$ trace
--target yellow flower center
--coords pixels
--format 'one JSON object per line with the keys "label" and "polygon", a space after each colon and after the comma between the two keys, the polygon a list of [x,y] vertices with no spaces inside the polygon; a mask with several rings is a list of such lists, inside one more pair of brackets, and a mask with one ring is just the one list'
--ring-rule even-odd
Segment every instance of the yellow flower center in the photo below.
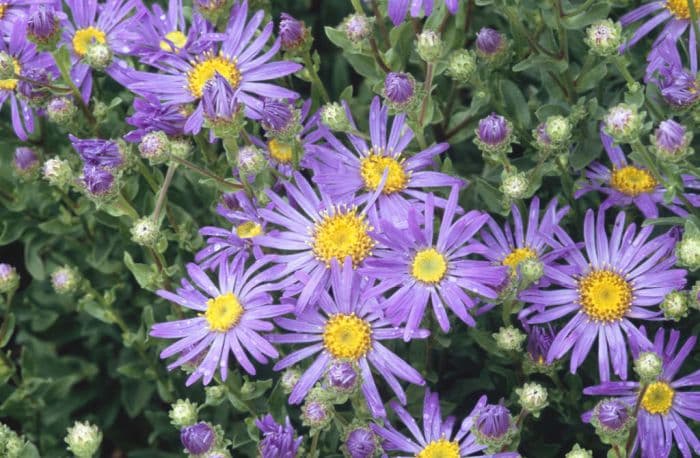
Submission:
{"label": "yellow flower center", "polygon": [[325,215],[322,220],[315,225],[313,235],[312,249],[317,258],[329,266],[332,259],[336,259],[341,262],[348,256],[352,257],[353,265],[356,266],[369,255],[376,242],[367,234],[371,229],[362,215],[358,215],[356,209],[352,208],[332,215]]}
{"label": "yellow flower center", "polygon": [[620,169],[613,169],[610,184],[613,188],[624,194],[634,197],[644,193],[652,192],[658,184],[654,177],[646,170],[633,166],[626,166]]}
{"label": "yellow flower center", "polygon": [[460,458],[459,444],[456,442],[447,440],[443,438],[436,441],[431,442],[421,451],[414,458]]}
{"label": "yellow flower center", "polygon": [[371,344],[371,335],[372,331],[370,325],[365,321],[358,317],[354,314],[337,314],[330,317],[325,326],[323,336],[324,348],[336,359],[349,360],[356,361],[362,357],[369,351]]}
{"label": "yellow flower center", "polygon": [[244,312],[243,308],[235,295],[231,293],[227,293],[207,301],[207,308],[204,315],[212,331],[225,332],[235,326],[239,321]]}
{"label": "yellow flower center", "polygon": [[84,56],[87,52],[89,45],[93,43],[106,44],[106,36],[105,32],[95,27],[89,27],[76,30],[72,40],[74,52],[80,57]]}
{"label": "yellow flower center", "polygon": [[[688,0],[666,0],[666,9],[670,11],[676,18],[680,19],[687,20],[691,18],[690,11],[688,5]],[[695,10],[700,12],[700,0],[693,0]]]}
{"label": "yellow flower center", "polygon": [[411,273],[413,277],[423,282],[432,284],[440,282],[444,277],[447,270],[447,263],[445,257],[434,248],[428,248],[418,252],[414,258],[411,267]]}
{"label": "yellow flower center", "polygon": [[6,13],[8,6],[8,4],[6,3],[0,3],[0,19],[3,19]]}
{"label": "yellow flower center", "polygon": [[189,91],[193,96],[198,98],[202,96],[204,88],[208,81],[218,73],[228,81],[232,88],[237,88],[241,81],[241,74],[239,70],[235,59],[232,60],[224,56],[218,56],[208,55],[204,60],[196,62],[187,74],[188,86]]}
{"label": "yellow flower center", "polygon": [[276,161],[280,163],[285,164],[291,163],[293,155],[292,146],[287,143],[273,139],[268,142],[268,147],[271,157]]}
{"label": "yellow flower center", "polygon": [[[8,79],[0,80],[0,90],[5,90],[12,91],[17,87],[18,81],[17,79],[12,78]],[[13,58],[14,71],[16,75],[21,74],[21,68],[19,63],[17,59]]]}
{"label": "yellow flower center", "polygon": [[649,385],[642,398],[641,407],[651,414],[658,414],[667,415],[673,404],[675,392],[671,386],[664,382],[658,381]]}
{"label": "yellow flower center", "polygon": [[162,40],[160,43],[160,49],[167,52],[176,52],[185,46],[188,37],[181,32],[177,30],[165,34],[165,39],[170,41]]}
{"label": "yellow flower center", "polygon": [[369,190],[376,190],[380,183],[385,170],[388,169],[387,178],[382,193],[389,194],[401,191],[406,188],[408,180],[408,175],[401,162],[392,157],[372,153],[360,161],[360,174],[363,180],[365,187]]}
{"label": "yellow flower center", "polygon": [[254,221],[248,221],[241,224],[236,227],[236,233],[239,238],[244,239],[256,237],[262,233],[262,226]]}
{"label": "yellow flower center", "polygon": [[520,263],[528,259],[537,259],[537,253],[532,249],[528,247],[521,248],[514,248],[502,261],[502,265],[510,267],[512,273],[516,273],[517,268]]}
{"label": "yellow flower center", "polygon": [[583,310],[591,319],[598,321],[613,322],[621,319],[631,307],[633,292],[631,285],[618,273],[608,270],[595,270],[580,279],[578,283],[579,300]]}

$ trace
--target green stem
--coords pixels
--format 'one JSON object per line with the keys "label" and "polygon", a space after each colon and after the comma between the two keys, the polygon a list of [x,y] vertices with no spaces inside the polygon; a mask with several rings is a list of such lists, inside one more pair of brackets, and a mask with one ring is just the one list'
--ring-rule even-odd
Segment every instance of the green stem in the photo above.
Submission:
{"label": "green stem", "polygon": [[622,56],[616,56],[612,58],[613,62],[619,71],[626,81],[629,88],[630,88],[638,83],[636,81],[629,71],[627,67],[627,63]]}
{"label": "green stem", "polygon": [[17,373],[16,368],[13,362],[11,361],[3,350],[0,350],[0,360],[2,360],[3,365],[10,369],[12,372],[11,378],[13,382],[14,382],[16,386],[20,386],[22,383],[21,379]]}
{"label": "green stem", "polygon": [[426,77],[423,88],[424,92],[424,96],[422,101],[418,123],[420,128],[424,128],[424,124],[425,117],[427,110],[427,106],[431,96],[433,80],[434,70],[434,65],[432,62],[428,62],[426,69]]}
{"label": "green stem", "polygon": [[315,458],[318,445],[318,443],[320,432],[319,430],[315,430],[312,436],[312,440],[310,449],[309,453],[309,457],[311,458]]}
{"label": "green stem", "polygon": [[320,79],[318,73],[314,64],[312,60],[310,50],[307,50],[304,54],[304,64],[308,72],[312,82],[312,85],[317,88],[317,89],[325,103],[330,103],[330,98],[326,89],[323,83]]}
{"label": "green stem", "polygon": [[627,442],[625,447],[626,455],[624,456],[630,456],[631,451],[633,446],[637,431],[638,425],[638,415],[642,400],[646,391],[648,387],[648,383],[644,382],[641,387],[635,406],[634,410],[633,415],[636,420],[629,434]]}
{"label": "green stem", "polygon": [[157,193],[159,189],[159,186],[154,176],[149,169],[144,163],[143,161],[139,160],[137,162],[137,167],[139,172],[144,178],[153,192]]}
{"label": "green stem", "polygon": [[232,183],[223,179],[223,178],[210,171],[191,162],[185,159],[175,156],[171,156],[171,160],[180,164],[195,172],[196,173],[208,178],[212,179],[218,183],[229,188],[234,191],[242,190],[242,186],[239,184]]}
{"label": "green stem", "polygon": [[153,219],[156,224],[159,220],[161,212],[166,200],[168,190],[172,181],[177,165],[177,164],[171,162],[167,170],[165,178],[159,193],[155,208],[153,214]]}
{"label": "green stem", "polygon": [[380,32],[383,41],[386,46],[390,45],[390,40],[388,31],[382,14],[379,8],[377,0],[372,0],[371,4],[372,10],[375,16]]}
{"label": "green stem", "polygon": [[386,63],[381,55],[376,41],[374,37],[370,35],[369,41],[373,56],[375,60],[384,73],[388,73],[392,71]]}

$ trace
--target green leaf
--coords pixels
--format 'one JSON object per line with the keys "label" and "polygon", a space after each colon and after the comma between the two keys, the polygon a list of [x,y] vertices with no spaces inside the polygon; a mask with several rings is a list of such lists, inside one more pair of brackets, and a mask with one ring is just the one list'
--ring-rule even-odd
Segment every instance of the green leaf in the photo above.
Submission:
{"label": "green leaf", "polygon": [[46,277],[46,273],[44,261],[41,257],[40,252],[44,245],[44,243],[38,241],[38,237],[30,237],[25,243],[25,252],[24,252],[26,268],[33,277],[38,280],[44,280]]}
{"label": "green leaf", "polygon": [[125,251],[123,259],[124,263],[131,272],[138,283],[142,288],[150,290],[154,289],[157,275],[156,273],[150,265],[134,262],[133,259],[129,253]]}
{"label": "green leaf", "polygon": [[509,80],[501,80],[500,89],[508,111],[513,114],[516,121],[519,126],[524,129],[530,127],[531,117],[527,102],[524,96],[516,84]]}
{"label": "green leaf", "polygon": [[582,92],[590,90],[596,87],[607,74],[607,65],[605,62],[601,62],[579,77],[576,82],[576,87],[580,93]]}
{"label": "green leaf", "polygon": [[11,312],[6,318],[0,328],[0,348],[5,347],[10,340],[13,334],[15,325],[15,315]]}
{"label": "green leaf", "polygon": [[596,22],[607,18],[610,10],[610,4],[606,0],[595,4],[591,6],[584,11],[576,15],[570,16],[565,16],[562,21],[562,25],[569,30],[580,30]]}

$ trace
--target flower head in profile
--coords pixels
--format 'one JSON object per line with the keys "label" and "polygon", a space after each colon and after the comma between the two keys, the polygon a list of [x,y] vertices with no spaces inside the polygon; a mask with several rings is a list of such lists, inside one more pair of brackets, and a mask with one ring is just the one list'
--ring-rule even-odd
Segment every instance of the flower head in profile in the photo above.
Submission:
{"label": "flower head in profile", "polygon": [[[406,122],[407,116],[403,113],[396,116],[389,124],[389,106],[382,105],[379,97],[375,97],[371,103],[369,118],[370,140],[369,144],[362,138],[351,133],[346,136],[353,149],[348,148],[327,129],[325,136],[329,146],[336,153],[315,157],[314,180],[322,191],[336,201],[352,201],[358,205],[366,204],[379,191],[375,206],[369,209],[380,218],[385,219],[400,227],[405,228],[405,215],[409,208],[417,202],[424,202],[427,195],[426,188],[446,187],[464,184],[463,180],[432,170],[435,157],[447,150],[449,145],[445,143],[436,144],[412,156],[408,155],[406,150],[414,135]],[[353,129],[357,129],[346,104],[347,114]],[[444,207],[445,199],[435,198],[436,206]]]}
{"label": "flower head in profile", "polygon": [[[680,341],[680,332],[671,329],[667,341],[665,329],[659,329],[655,335],[652,351],[662,359],[663,368],[657,378],[646,385],[642,395],[637,416],[637,425],[638,431],[631,457],[641,450],[641,456],[652,458],[667,458],[675,446],[684,458],[700,455],[700,440],[687,424],[685,418],[696,422],[700,416],[700,408],[697,401],[700,393],[687,388],[700,386],[700,370],[679,378],[678,373],[696,344],[696,337],[691,337],[678,348]],[[635,408],[642,387],[638,381],[612,381],[584,389],[584,394],[596,396],[611,396],[627,405],[631,410]],[[583,415],[584,421],[589,421],[594,413],[590,411]],[[638,356],[640,350],[633,347],[634,355]]]}
{"label": "flower head in profile", "polygon": [[2,2],[2,7],[0,11],[0,30],[3,34],[10,35],[15,23],[24,22],[31,8],[36,5],[50,5],[52,0],[6,0]]}
{"label": "flower head in profile", "polygon": [[[659,205],[680,216],[684,216],[688,214],[679,197],[668,203],[663,199],[667,190],[648,169],[629,162],[620,146],[614,144],[613,139],[604,132],[601,127],[600,134],[601,141],[612,164],[612,169],[597,161],[590,165],[586,173],[587,181],[573,194],[577,199],[592,191],[597,191],[607,195],[606,199],[601,203],[600,208],[605,209],[615,206],[622,207],[634,204],[646,218],[655,218],[659,216]],[[692,189],[700,189],[700,180],[685,174],[682,178],[685,186]],[[700,206],[700,195],[692,193],[684,193],[688,200],[695,206]]]}
{"label": "flower head in profile", "polygon": [[487,404],[486,396],[481,397],[472,411],[462,422],[455,432],[456,417],[450,416],[443,420],[438,394],[426,389],[423,406],[423,425],[422,429],[405,408],[393,401],[389,404],[397,416],[410,432],[410,436],[405,435],[388,422],[383,425],[373,424],[372,428],[383,441],[383,448],[393,456],[404,456],[409,455],[421,458],[465,458],[470,457],[517,458],[519,454],[508,452],[485,455],[486,445],[480,445],[472,431],[479,413]]}
{"label": "flower head in profile", "polygon": [[381,232],[377,234],[378,246],[372,258],[368,259],[361,273],[378,280],[383,290],[395,289],[384,304],[386,316],[395,323],[405,323],[404,339],[408,341],[421,324],[426,309],[430,303],[441,329],[446,333],[450,328],[447,309],[452,310],[459,319],[471,326],[477,324],[469,312],[478,301],[472,294],[494,300],[498,295],[498,288],[504,281],[508,273],[507,267],[493,265],[486,260],[473,258],[474,254],[485,254],[486,248],[474,240],[474,236],[488,219],[488,214],[473,210],[454,220],[458,210],[458,188],[454,187],[447,202],[438,231],[434,235],[434,224],[435,208],[433,194],[428,194],[424,208],[411,207],[407,214],[408,228],[404,232],[384,220],[381,225]]}
{"label": "flower head in profile", "polygon": [[87,165],[113,169],[120,168],[124,163],[125,159],[122,151],[117,142],[112,140],[105,140],[97,138],[93,139],[80,139],[69,133],[69,138],[74,149],[81,157],[83,163]]}
{"label": "flower head in profile", "polygon": [[197,134],[201,129],[205,118],[201,100],[206,86],[215,75],[221,75],[236,93],[236,102],[244,106],[246,115],[254,117],[255,112],[261,110],[263,98],[297,99],[297,93],[279,86],[264,82],[294,73],[302,67],[298,64],[284,61],[270,62],[281,46],[278,38],[266,52],[262,52],[273,31],[273,23],[269,22],[256,37],[255,34],[264,17],[264,11],[258,11],[248,20],[248,2],[245,0],[234,5],[225,33],[215,38],[210,33],[202,39],[212,41],[212,48],[193,56],[167,55],[158,62],[164,73],[156,73],[137,71],[129,72],[132,79],[128,87],[139,95],[153,95],[166,105],[178,105],[195,104],[195,109],[188,115],[184,132]]}
{"label": "flower head in profile", "polygon": [[147,133],[159,131],[163,132],[169,136],[179,136],[184,134],[184,126],[186,119],[179,107],[175,105],[163,105],[155,96],[147,96],[143,98],[135,98],[133,102],[133,107],[134,111],[132,115],[126,118],[126,122],[136,128],[125,135],[124,139],[129,142],[140,142]]}
{"label": "flower head in profile", "polygon": [[245,268],[245,257],[240,256],[219,266],[217,286],[197,264],[187,264],[187,271],[191,280],[183,279],[175,293],[160,289],[157,294],[167,300],[198,313],[196,317],[154,324],[149,334],[154,337],[178,340],[161,351],[162,359],[177,355],[177,359],[167,367],[171,370],[184,364],[196,361],[197,367],[185,382],[189,386],[201,378],[205,385],[211,382],[218,368],[223,381],[228,377],[229,354],[233,354],[234,358],[245,371],[254,376],[256,370],[249,358],[248,354],[261,364],[266,364],[269,358],[277,358],[278,352],[259,331],[272,331],[274,325],[268,320],[292,311],[294,307],[287,305],[275,305],[269,292],[272,288],[269,282],[275,279],[278,268],[268,266],[269,259],[256,260],[250,267]]}
{"label": "flower head in profile", "polygon": [[295,437],[296,433],[288,417],[285,419],[285,424],[280,424],[275,421],[271,414],[268,414],[263,417],[255,420],[255,424],[261,432],[261,439],[259,443],[258,448],[261,458],[296,458],[300,446],[303,440],[303,436]]}
{"label": "flower head in profile", "polygon": [[[395,26],[400,25],[404,20],[409,12],[411,17],[417,17],[430,16],[435,8],[436,0],[389,0],[387,11],[389,17]],[[446,0],[442,1],[438,0],[438,4],[443,2],[450,14],[456,14],[459,7],[460,0]]]}
{"label": "flower head in profile", "polygon": [[645,83],[655,83],[665,101],[672,107],[676,109],[683,109],[694,105],[700,98],[697,70],[697,61],[692,59],[689,71],[684,67],[675,42],[671,37],[667,36],[650,51],[647,58],[648,63],[645,76]]}
{"label": "flower head in profile", "polygon": [[605,229],[605,210],[599,210],[597,217],[592,209],[587,211],[583,226],[585,248],[583,252],[566,233],[561,230],[556,236],[562,245],[572,247],[561,263],[545,267],[545,276],[552,287],[537,286],[520,293],[520,300],[532,304],[525,313],[529,324],[548,323],[573,314],[557,334],[549,349],[546,360],[548,364],[571,352],[570,369],[573,374],[589,353],[594,342],[598,340],[598,365],[601,380],[609,380],[611,363],[615,374],[626,380],[628,361],[626,340],[639,347],[649,346],[646,337],[640,333],[631,320],[656,320],[662,314],[658,307],[667,293],[684,287],[686,280],[686,270],[672,268],[676,261],[673,251],[677,237],[675,229],[651,239],[653,226],[644,227],[637,232],[635,224],[625,225],[625,212],[618,214],[609,236]]}
{"label": "flower head in profile", "polygon": [[[305,371],[290,394],[289,403],[299,404],[315,383],[322,378],[331,365],[340,360],[354,363],[359,369],[361,377],[361,390],[372,415],[385,416],[385,410],[371,368],[381,375],[401,402],[405,404],[408,399],[398,379],[419,385],[425,383],[420,373],[386,347],[382,342],[398,339],[404,331],[383,318],[380,306],[381,292],[374,284],[357,273],[353,267],[351,258],[347,257],[342,266],[334,259],[331,266],[330,293],[323,288],[318,296],[318,305],[293,318],[278,318],[274,323],[290,333],[267,336],[270,341],[280,344],[302,344],[303,348],[290,353],[275,365],[275,370],[282,370],[314,355],[316,359]],[[414,338],[426,338],[429,332],[421,329],[412,334]]]}

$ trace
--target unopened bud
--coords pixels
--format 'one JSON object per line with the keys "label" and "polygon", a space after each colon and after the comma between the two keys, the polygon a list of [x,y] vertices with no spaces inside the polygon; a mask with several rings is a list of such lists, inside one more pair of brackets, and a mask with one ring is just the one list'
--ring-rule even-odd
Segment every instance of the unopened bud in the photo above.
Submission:
{"label": "unopened bud", "polygon": [[567,144],[571,137],[572,128],[571,123],[566,117],[556,115],[548,117],[545,123],[545,133],[550,142],[556,146],[561,146]]}
{"label": "unopened bud", "polygon": [[161,235],[158,224],[150,217],[146,216],[141,218],[134,222],[130,230],[132,240],[136,243],[142,246],[153,247],[157,244],[161,237]]}
{"label": "unopened bud", "polygon": [[46,109],[47,116],[50,121],[60,126],[66,126],[75,119],[78,109],[70,99],[66,97],[53,97],[48,103]]}
{"label": "unopened bud", "polygon": [[99,71],[103,70],[109,66],[112,62],[113,55],[109,46],[103,43],[94,42],[89,45],[86,53],[84,57],[85,62],[92,68]]}
{"label": "unopened bud", "polygon": [[437,61],[441,56],[443,52],[443,42],[438,33],[432,30],[425,30],[419,34],[416,40],[416,50],[423,61],[430,63]]}
{"label": "unopened bud", "polygon": [[529,180],[527,174],[524,172],[512,172],[510,173],[504,173],[504,174],[500,188],[499,188],[506,198],[510,201],[524,198],[527,194],[529,186]]}
{"label": "unopened bud", "polygon": [[320,112],[321,122],[332,130],[341,131],[341,132],[349,130],[351,126],[344,106],[336,102],[326,104],[322,107]]}
{"label": "unopened bud", "polygon": [[530,412],[536,417],[538,417],[541,410],[545,408],[548,404],[548,394],[546,388],[537,383],[525,383],[522,388],[518,388],[515,390],[522,408]]}
{"label": "unopened bud", "polygon": [[577,443],[572,449],[572,450],[565,455],[565,458],[593,458],[593,455],[591,451],[581,448]]}
{"label": "unopened bud", "polygon": [[500,327],[498,333],[492,334],[498,348],[507,351],[521,351],[523,344],[527,337],[526,335],[518,329],[512,326],[505,327]]}
{"label": "unopened bud", "polygon": [[458,82],[465,84],[471,82],[476,73],[477,67],[476,59],[474,55],[470,50],[462,49],[453,52],[450,56],[447,67],[447,74]]}
{"label": "unopened bud", "polygon": [[341,29],[345,32],[346,38],[357,45],[370,36],[372,32],[370,19],[367,16],[359,14],[352,14],[345,19],[341,25]]}
{"label": "unopened bud", "polygon": [[621,25],[609,19],[605,19],[597,22],[590,26],[586,30],[586,37],[584,41],[589,47],[591,53],[602,57],[615,55],[619,53],[619,48],[623,41]]}
{"label": "unopened bud", "polygon": [[687,293],[680,291],[672,291],[666,295],[660,307],[663,312],[666,319],[674,321],[680,321],[681,318],[685,318],[688,314],[689,304]]}
{"label": "unopened bud", "polygon": [[81,278],[79,272],[75,269],[66,265],[55,270],[51,275],[51,284],[57,294],[70,294],[76,291],[80,283]]}
{"label": "unopened bud", "polygon": [[170,141],[166,134],[162,131],[156,131],[147,133],[143,136],[138,146],[139,153],[143,158],[148,159],[151,164],[157,164],[165,162],[169,156],[171,145]]}
{"label": "unopened bud", "polygon": [[14,267],[8,264],[4,263],[0,263],[0,294],[15,291],[19,285],[20,279],[19,275]]}
{"label": "unopened bud", "polygon": [[189,399],[179,399],[174,403],[173,403],[168,414],[172,424],[176,427],[180,428],[191,425],[197,422],[197,409],[198,407],[196,403],[192,403]]}
{"label": "unopened bud", "polygon": [[644,113],[639,113],[636,107],[632,105],[621,103],[609,109],[604,119],[604,126],[606,133],[612,137],[617,143],[629,143],[638,139],[643,127]]}
{"label": "unopened bud", "polygon": [[661,374],[663,367],[663,361],[659,355],[654,352],[642,352],[634,361],[634,369],[642,381],[648,382],[656,379]]}
{"label": "unopened bud", "polygon": [[65,441],[68,445],[68,450],[72,452],[77,458],[91,458],[97,451],[102,441],[102,433],[98,427],[87,422],[75,422],[73,426],[68,428]]}
{"label": "unopened bud", "polygon": [[45,162],[42,170],[44,179],[54,186],[62,188],[69,184],[72,180],[73,176],[72,170],[68,162],[55,156]]}

